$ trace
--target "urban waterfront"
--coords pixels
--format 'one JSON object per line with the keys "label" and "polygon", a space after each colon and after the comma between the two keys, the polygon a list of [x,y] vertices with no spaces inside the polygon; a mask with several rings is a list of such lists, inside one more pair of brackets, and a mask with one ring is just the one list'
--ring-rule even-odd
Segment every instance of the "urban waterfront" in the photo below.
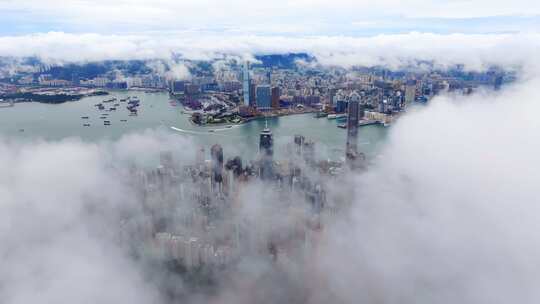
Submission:
{"label": "urban waterfront", "polygon": [[[59,104],[45,104],[34,102],[16,103],[14,107],[0,109],[0,133],[5,136],[32,139],[59,140],[70,137],[79,137],[85,141],[115,140],[128,133],[139,132],[149,129],[158,129],[168,132],[184,135],[192,139],[195,145],[208,147],[216,143],[222,145],[226,152],[231,151],[238,155],[254,158],[258,149],[251,149],[258,141],[259,135],[267,122],[274,135],[277,157],[286,150],[279,147],[291,142],[295,134],[300,134],[317,143],[317,152],[323,157],[338,159],[344,156],[346,131],[337,127],[337,121],[324,118],[314,118],[312,114],[304,114],[265,119],[261,118],[241,125],[202,127],[192,124],[189,120],[189,115],[184,113],[181,105],[170,101],[168,93],[150,93],[139,91],[111,91],[109,96],[98,96],[86,97],[81,100]],[[384,141],[388,128],[377,125],[360,127],[359,132],[359,150],[369,157],[375,156]],[[94,105],[110,98],[122,99],[130,96],[137,96],[141,101],[138,116],[130,116],[123,103],[114,111],[100,112]],[[101,113],[108,113],[107,119],[111,122],[111,126],[105,126],[100,118]],[[81,119],[88,115],[88,119]],[[89,128],[83,124],[90,124]]]}

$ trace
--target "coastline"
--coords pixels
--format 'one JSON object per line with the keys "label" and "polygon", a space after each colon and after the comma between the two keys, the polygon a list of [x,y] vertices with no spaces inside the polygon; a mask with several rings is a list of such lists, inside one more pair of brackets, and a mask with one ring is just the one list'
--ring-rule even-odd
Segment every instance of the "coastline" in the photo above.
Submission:
{"label": "coastline", "polygon": [[[192,125],[203,128],[217,127],[230,126],[237,126],[249,123],[250,122],[262,119],[273,118],[277,118],[285,116],[299,115],[306,114],[311,114],[319,111],[315,109],[311,109],[300,112],[277,113],[273,113],[269,115],[263,115],[245,118],[241,122],[237,123],[217,123],[203,124],[205,125],[194,123],[191,117],[188,118],[188,120]],[[182,106],[184,110],[189,111],[193,111],[187,109],[183,106]],[[188,116],[191,114],[187,114]]]}

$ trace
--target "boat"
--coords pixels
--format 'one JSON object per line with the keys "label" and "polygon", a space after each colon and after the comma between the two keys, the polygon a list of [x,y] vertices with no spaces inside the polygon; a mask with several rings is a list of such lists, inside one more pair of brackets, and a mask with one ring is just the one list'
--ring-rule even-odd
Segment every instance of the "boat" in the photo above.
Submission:
{"label": "boat", "polygon": [[82,116],[81,119],[89,119],[89,117],[87,116]]}
{"label": "boat", "polygon": [[347,124],[343,123],[342,124],[338,124],[337,127],[345,129],[347,128]]}
{"label": "boat", "polygon": [[328,116],[327,114],[327,119],[336,119],[337,117],[337,115],[335,114],[329,114]]}
{"label": "boat", "polygon": [[207,131],[210,132],[212,133],[216,131],[212,129]]}
{"label": "boat", "polygon": [[359,121],[359,125],[360,127],[364,126],[373,125],[379,124],[379,122],[374,120],[361,120],[363,121]]}
{"label": "boat", "polygon": [[83,124],[84,127],[89,127],[91,125],[89,124]]}
{"label": "boat", "polygon": [[106,119],[108,117],[104,116],[101,116],[100,119]]}
{"label": "boat", "polygon": [[314,117],[316,118],[320,118],[327,117],[328,115],[328,113],[322,112],[317,112]]}
{"label": "boat", "polygon": [[114,111],[117,109],[115,107],[111,107],[110,109],[109,107],[109,111]]}
{"label": "boat", "polygon": [[132,112],[127,116],[137,116],[138,115],[137,112]]}
{"label": "boat", "polygon": [[336,117],[336,119],[340,119],[347,118],[347,114],[337,114]]}
{"label": "boat", "polygon": [[119,121],[123,122],[127,122],[127,120],[123,119]]}

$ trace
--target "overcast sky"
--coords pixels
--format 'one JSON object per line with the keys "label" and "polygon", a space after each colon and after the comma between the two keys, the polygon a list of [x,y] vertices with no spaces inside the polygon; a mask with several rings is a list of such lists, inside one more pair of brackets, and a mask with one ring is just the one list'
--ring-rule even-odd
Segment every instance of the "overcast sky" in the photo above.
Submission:
{"label": "overcast sky", "polygon": [[377,1],[359,0],[285,0],[263,1],[233,0],[224,1],[210,0],[158,0],[152,1],[133,0],[1,0],[0,5],[0,35],[11,35],[53,31],[70,32],[94,32],[103,34],[135,32],[195,30],[272,35],[276,34],[299,35],[371,35],[385,33],[397,33],[413,31],[445,33],[458,32],[466,33],[523,32],[538,31],[540,23],[540,2],[535,0],[456,0],[381,0]]}

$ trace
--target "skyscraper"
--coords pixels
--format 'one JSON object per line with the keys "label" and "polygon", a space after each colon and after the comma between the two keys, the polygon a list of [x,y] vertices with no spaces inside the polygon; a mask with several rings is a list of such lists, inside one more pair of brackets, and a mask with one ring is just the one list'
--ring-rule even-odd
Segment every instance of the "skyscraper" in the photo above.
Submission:
{"label": "skyscraper", "polygon": [[248,107],[251,103],[250,102],[250,86],[249,67],[249,63],[247,60],[244,64],[243,69],[243,89],[244,105]]}
{"label": "skyscraper", "polygon": [[267,125],[260,134],[259,150],[260,162],[260,175],[261,179],[266,180],[273,178],[273,137],[271,132]]}
{"label": "skyscraper", "polygon": [[272,84],[271,79],[271,70],[268,70],[266,73],[266,81],[268,85],[271,85]]}
{"label": "skyscraper", "polygon": [[304,136],[300,135],[295,135],[294,138],[294,143],[296,147],[296,154],[300,156],[302,153],[302,147],[304,143],[305,139]]}
{"label": "skyscraper", "polygon": [[378,108],[378,112],[383,113],[384,113],[386,109],[386,105],[387,101],[386,99],[383,99],[379,100]]}
{"label": "skyscraper", "polygon": [[271,91],[270,86],[266,85],[260,85],[262,86],[257,86],[256,90],[256,94],[257,108],[262,110],[266,109],[270,109],[272,107],[271,100]]}
{"label": "skyscraper", "polygon": [[406,85],[405,92],[405,103],[408,104],[412,103],[415,99],[416,95],[416,81],[414,80],[409,80]]}
{"label": "skyscraper", "polygon": [[271,94],[271,105],[273,109],[279,109],[280,107],[280,88],[278,87],[272,87]]}
{"label": "skyscraper", "polygon": [[223,169],[224,163],[223,152],[223,148],[218,144],[216,144],[211,147],[211,163],[212,171],[211,182],[213,191],[219,190],[222,185],[223,181]]}
{"label": "skyscraper", "polygon": [[257,105],[256,96],[256,84],[254,83],[250,80],[249,85],[249,106],[253,107],[254,109]]}
{"label": "skyscraper", "polygon": [[335,97],[337,93],[337,89],[335,88],[330,88],[328,91],[328,99],[327,101],[329,108],[333,108],[334,106],[334,97]]}
{"label": "skyscraper", "polygon": [[355,92],[351,94],[348,106],[347,134],[346,153],[347,161],[350,162],[355,160],[358,154],[357,147],[358,124],[359,122],[359,108],[360,96]]}

